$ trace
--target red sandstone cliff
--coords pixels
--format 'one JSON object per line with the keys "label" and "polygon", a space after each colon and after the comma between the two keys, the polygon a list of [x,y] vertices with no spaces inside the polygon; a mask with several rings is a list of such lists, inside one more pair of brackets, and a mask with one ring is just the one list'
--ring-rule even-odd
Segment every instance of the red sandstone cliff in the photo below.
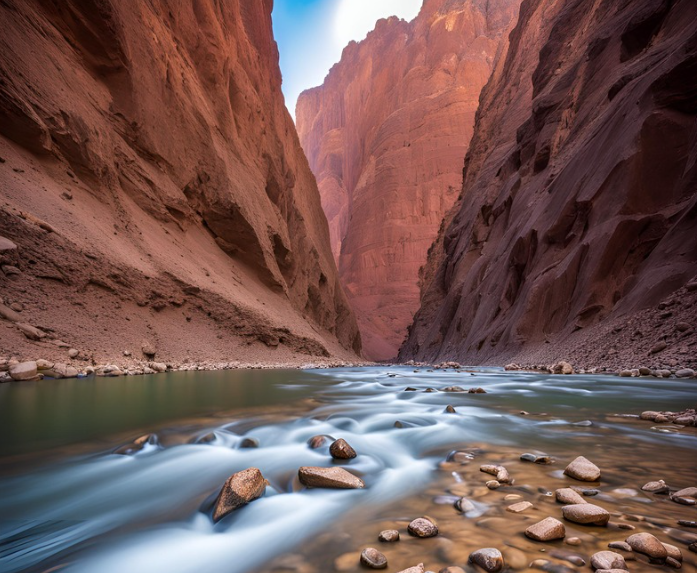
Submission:
{"label": "red sandstone cliff", "polygon": [[582,0],[524,0],[509,44],[483,94],[465,170],[462,195],[434,245],[425,268],[422,304],[399,356],[403,359],[458,359],[469,363],[502,362],[519,358],[530,362],[569,357],[583,364],[607,365],[695,363],[696,350],[697,282],[683,288],[697,272],[697,4],[691,0],[605,0],[593,3]]}
{"label": "red sandstone cliff", "polygon": [[323,206],[329,221],[333,253],[338,260],[341,279],[359,320],[366,357],[385,360],[395,356],[419,303],[418,273],[445,213],[454,203],[461,185],[463,159],[471,136],[480,91],[488,79],[499,43],[517,16],[518,0],[426,0],[417,18],[409,23],[394,17],[380,21],[363,42],[349,44],[321,86],[304,92],[297,101],[296,120],[300,139],[318,181]]}
{"label": "red sandstone cliff", "polygon": [[0,353],[43,357],[61,351],[51,343],[60,338],[96,361],[115,357],[127,349],[140,358],[142,341],[155,346],[162,360],[307,360],[302,356],[355,355],[361,348],[356,322],[340,286],[329,244],[328,228],[315,183],[283,100],[277,48],[271,32],[271,0],[121,2],[114,0],[24,1],[0,2],[0,234],[18,246],[0,244],[0,292],[5,302],[21,310],[21,320],[43,330],[42,340],[30,341],[10,323],[2,327]]}

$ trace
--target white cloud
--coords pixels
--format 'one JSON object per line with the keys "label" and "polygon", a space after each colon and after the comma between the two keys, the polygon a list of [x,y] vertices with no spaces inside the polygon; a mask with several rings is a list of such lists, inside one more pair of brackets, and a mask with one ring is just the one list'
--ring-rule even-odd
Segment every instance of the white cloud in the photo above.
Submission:
{"label": "white cloud", "polygon": [[338,4],[334,19],[334,36],[337,46],[342,48],[352,40],[360,41],[373,29],[378,19],[394,15],[409,21],[417,15],[423,0],[338,0]]}

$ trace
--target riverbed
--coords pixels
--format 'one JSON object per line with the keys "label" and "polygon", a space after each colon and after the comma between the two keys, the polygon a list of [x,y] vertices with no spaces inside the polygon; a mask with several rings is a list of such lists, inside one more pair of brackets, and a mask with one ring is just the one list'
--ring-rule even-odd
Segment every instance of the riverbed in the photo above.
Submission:
{"label": "riverbed", "polygon": [[[696,554],[687,549],[697,538],[697,529],[680,526],[678,520],[697,520],[697,509],[640,489],[646,482],[663,479],[674,489],[697,485],[697,435],[694,428],[677,428],[620,416],[651,409],[678,410],[695,406],[695,381],[573,375],[557,376],[490,369],[431,371],[401,366],[322,370],[250,370],[172,373],[132,378],[62,380],[0,385],[0,572],[59,570],[86,573],[207,573],[361,571],[358,556],[362,549],[375,546],[388,557],[388,571],[395,572],[422,562],[427,570],[466,565],[469,553],[482,547],[499,547],[513,569],[525,569],[535,558],[576,570],[590,570],[590,555],[633,533],[647,531],[683,550],[683,571],[695,571]],[[591,499],[612,514],[607,527],[566,524],[567,538],[578,537],[581,545],[535,542],[522,535],[525,528],[547,516],[563,519],[553,491],[572,485],[600,490]],[[364,490],[307,490],[296,479],[299,466],[334,466],[327,447],[310,449],[307,441],[316,434],[346,439],[359,455],[341,465],[366,481]],[[269,482],[265,496],[214,524],[210,516],[211,503],[229,475],[249,467],[258,467]],[[579,454],[588,458],[603,471],[599,484],[584,484],[562,475],[565,466]],[[427,540],[410,537],[405,530],[410,520],[426,515],[438,523],[440,534]],[[515,482],[492,491],[484,484],[493,477],[478,470],[482,464],[505,465]],[[631,573],[670,568],[626,554]],[[554,463],[542,466],[519,459],[523,452],[549,455]],[[402,540],[387,545],[376,538],[382,529],[399,529]],[[530,501],[534,507],[518,515],[505,511],[515,501]],[[474,508],[463,514],[452,505],[463,495]],[[483,388],[487,393],[445,392],[451,386]],[[151,435],[142,449],[128,446],[145,434]]]}

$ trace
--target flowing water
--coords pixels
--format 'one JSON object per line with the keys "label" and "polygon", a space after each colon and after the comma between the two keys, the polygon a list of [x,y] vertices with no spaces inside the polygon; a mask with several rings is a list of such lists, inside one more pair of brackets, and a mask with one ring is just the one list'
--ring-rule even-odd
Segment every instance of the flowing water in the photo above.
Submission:
{"label": "flowing water", "polygon": [[[0,572],[61,570],[84,573],[206,573],[293,571],[300,573],[359,570],[358,551],[371,545],[386,553],[392,573],[421,562],[434,571],[454,564],[465,568],[469,552],[482,547],[499,547],[513,569],[526,569],[529,562],[540,557],[572,569],[591,570],[568,562],[571,554],[583,559],[634,532],[648,531],[683,550],[685,571],[695,572],[696,555],[686,548],[697,539],[697,530],[677,525],[677,520],[697,520],[697,508],[671,502],[666,495],[645,494],[640,488],[647,481],[664,479],[673,487],[697,486],[697,436],[694,428],[672,428],[614,415],[651,409],[678,410],[695,405],[694,381],[510,373],[497,370],[416,372],[404,366],[329,370],[192,372],[130,378],[49,381],[0,385]],[[580,545],[532,542],[523,536],[523,529],[549,515],[562,519],[560,507],[549,493],[560,487],[583,484],[562,476],[565,465],[579,454],[590,458],[603,471],[598,495],[589,499],[612,513],[609,527],[583,526],[567,522],[567,537],[580,537]],[[319,433],[347,440],[360,455],[343,466],[365,479],[365,490],[306,490],[297,481],[297,470],[302,465],[332,466],[327,447],[311,450],[306,441]],[[257,466],[269,481],[265,496],[214,524],[210,517],[211,502],[229,474]],[[440,535],[423,541],[406,535],[408,521],[425,514],[438,522]],[[505,464],[516,484],[489,491],[483,484],[493,477],[478,470],[483,463]],[[114,452],[147,432],[156,435],[142,450],[124,455]],[[626,554],[631,573],[666,568]],[[520,461],[523,452],[546,453],[556,461],[550,466]],[[379,543],[377,533],[386,528],[399,529],[402,541],[391,544]],[[486,395],[437,391],[452,385],[486,388]],[[535,507],[519,515],[506,512],[508,504],[528,499]],[[474,508],[462,515],[452,505],[459,496],[467,496]],[[455,450],[468,453],[452,462],[445,459]],[[253,438],[259,447],[242,447],[244,438]],[[455,407],[457,413],[445,413],[447,404]]]}

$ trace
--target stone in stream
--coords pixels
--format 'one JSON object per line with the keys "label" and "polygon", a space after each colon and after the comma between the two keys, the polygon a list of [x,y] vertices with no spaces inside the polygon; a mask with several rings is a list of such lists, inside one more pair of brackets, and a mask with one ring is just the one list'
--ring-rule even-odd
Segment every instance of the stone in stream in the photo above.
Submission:
{"label": "stone in stream", "polygon": [[617,541],[613,542],[609,542],[608,547],[612,549],[617,549],[628,552],[631,552],[632,550],[631,546],[627,543],[622,541]]}
{"label": "stone in stream", "polygon": [[493,490],[498,489],[501,485],[500,481],[494,480],[488,480],[485,485],[488,489]]}
{"label": "stone in stream", "polygon": [[525,453],[520,456],[521,461],[526,461],[538,464],[547,465],[552,463],[551,457],[544,455],[538,455],[530,453]]}
{"label": "stone in stream", "polygon": [[445,392],[449,392],[458,393],[465,392],[464,388],[463,388],[459,386],[448,386],[450,387],[443,388],[442,391]]}
{"label": "stone in stream", "polygon": [[613,551],[601,551],[592,555],[591,560],[591,564],[594,569],[608,570],[609,569],[617,569],[626,570],[627,567],[623,556]]}
{"label": "stone in stream", "polygon": [[487,391],[480,387],[475,387],[468,389],[468,393],[473,394],[482,394],[487,393]]}
{"label": "stone in stream", "polygon": [[646,492],[659,494],[660,493],[666,493],[669,489],[664,480],[657,480],[659,481],[654,481],[646,483],[641,489]]}
{"label": "stone in stream", "polygon": [[248,437],[242,440],[239,446],[240,448],[245,449],[249,449],[258,448],[259,446],[259,442],[256,438],[252,438]]}
{"label": "stone in stream", "polygon": [[697,528],[697,521],[685,520],[678,520],[678,525],[685,527]]}
{"label": "stone in stream", "polygon": [[551,541],[564,538],[565,536],[565,527],[563,523],[552,517],[547,517],[541,521],[528,527],[525,531],[525,535],[530,538],[537,541]]}
{"label": "stone in stream", "polygon": [[425,573],[425,571],[423,563],[420,563],[416,566],[414,566],[404,570],[397,572],[400,573]]}
{"label": "stone in stream", "polygon": [[466,513],[475,510],[475,506],[471,501],[464,497],[460,497],[455,503],[454,506],[456,510],[462,513]]}
{"label": "stone in stream", "polygon": [[451,405],[447,405],[444,411],[444,413],[456,413],[456,412],[455,408]]}
{"label": "stone in stream", "polygon": [[668,552],[664,545],[652,534],[645,532],[630,535],[625,541],[631,547],[633,551],[646,555],[653,559],[663,560],[668,556]]}
{"label": "stone in stream", "polygon": [[511,568],[517,570],[527,568],[529,560],[526,554],[522,551],[516,548],[510,547],[504,547],[503,551],[502,551],[506,565]]}
{"label": "stone in stream", "polygon": [[697,502],[697,487],[688,487],[680,490],[670,495],[672,501],[685,505],[695,505]]}
{"label": "stone in stream", "polygon": [[576,537],[570,537],[566,539],[565,538],[565,543],[572,546],[578,546],[582,544],[582,540],[580,538]]}
{"label": "stone in stream", "polygon": [[332,443],[330,447],[330,453],[333,459],[354,459],[357,455],[356,451],[343,439],[340,438]]}
{"label": "stone in stream", "polygon": [[585,566],[586,562],[581,555],[561,549],[562,550],[556,550],[554,549],[549,552],[549,555],[556,558],[561,559],[579,567]]}
{"label": "stone in stream", "polygon": [[683,560],[683,556],[681,550],[677,547],[673,545],[665,543],[662,543],[668,554],[668,558],[671,558],[681,563]]}
{"label": "stone in stream", "polygon": [[375,548],[368,547],[362,551],[360,557],[360,562],[363,566],[374,569],[383,569],[387,567],[387,557]]}
{"label": "stone in stream", "polygon": [[594,482],[600,480],[601,474],[600,470],[598,467],[583,456],[579,456],[569,464],[564,471],[564,474],[580,481]]}
{"label": "stone in stream", "polygon": [[222,488],[215,503],[213,515],[213,521],[217,523],[224,517],[233,511],[259,498],[264,494],[267,483],[260,470],[252,467],[234,474],[229,477]]}
{"label": "stone in stream", "polygon": [[587,503],[583,496],[574,490],[570,488],[560,488],[555,491],[556,500],[561,503],[566,504],[585,504]]}
{"label": "stone in stream", "polygon": [[307,444],[310,449],[318,449],[325,445],[328,440],[328,437],[323,435],[316,435],[307,440]]}
{"label": "stone in stream", "polygon": [[414,537],[425,538],[429,538],[438,535],[438,527],[429,519],[424,517],[413,519],[408,526],[408,533]]}
{"label": "stone in stream", "polygon": [[562,507],[562,511],[564,518],[575,523],[583,524],[604,525],[608,523],[610,516],[609,512],[600,506],[586,503],[578,504],[566,505]]}
{"label": "stone in stream", "polygon": [[503,556],[499,550],[495,548],[485,548],[474,551],[469,557],[469,562],[477,565],[483,569],[488,573],[499,573],[504,567],[504,561]]}
{"label": "stone in stream", "polygon": [[307,487],[335,489],[360,489],[365,487],[364,482],[359,478],[353,474],[339,467],[324,468],[318,467],[306,466],[299,468],[298,475],[300,482]]}
{"label": "stone in stream", "polygon": [[33,361],[26,362],[23,362],[10,366],[9,371],[10,377],[15,381],[29,381],[34,379],[37,377],[38,371],[37,363]]}
{"label": "stone in stream", "polygon": [[396,542],[400,540],[400,533],[396,530],[382,530],[378,536],[378,540],[382,542],[390,542],[388,543]]}
{"label": "stone in stream", "polygon": [[480,471],[486,473],[496,476],[496,480],[501,483],[513,483],[508,472],[504,466],[498,465],[483,465],[480,467]]}
{"label": "stone in stream", "polygon": [[523,501],[509,506],[505,510],[512,513],[520,513],[525,511],[533,507],[533,504],[527,501]]}

